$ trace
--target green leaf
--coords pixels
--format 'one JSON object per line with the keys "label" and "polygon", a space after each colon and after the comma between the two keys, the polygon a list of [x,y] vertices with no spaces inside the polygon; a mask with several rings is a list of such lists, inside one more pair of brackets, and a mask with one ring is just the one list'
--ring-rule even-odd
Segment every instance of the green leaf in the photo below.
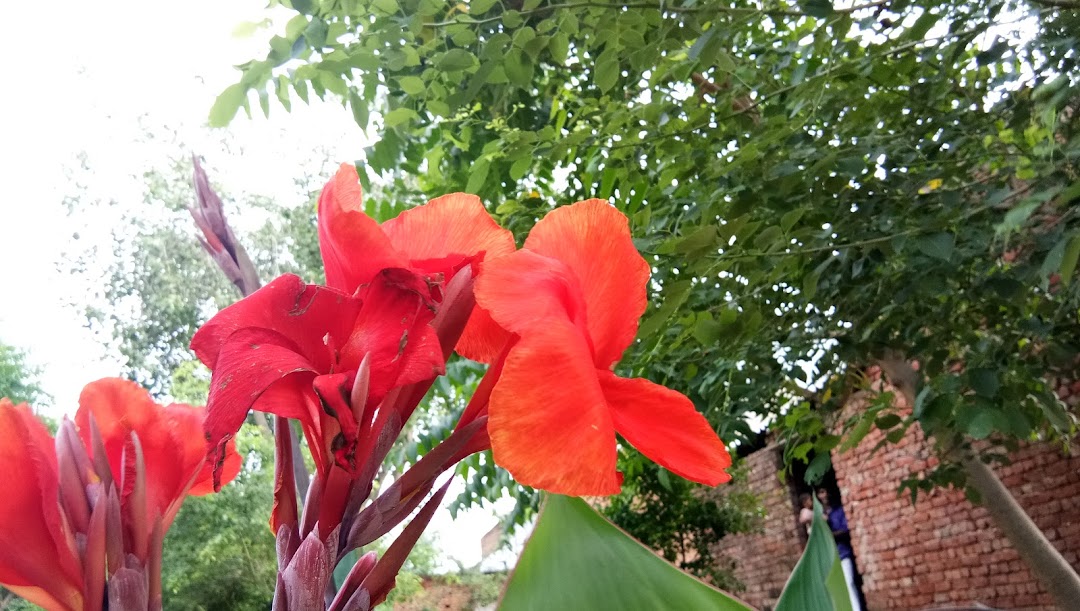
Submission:
{"label": "green leaf", "polygon": [[603,518],[581,499],[552,495],[546,499],[533,534],[527,543],[507,586],[499,608],[505,611],[563,609],[617,609],[624,611],[667,609],[750,610],[734,598],[683,573]]}
{"label": "green leaf", "polygon": [[554,63],[561,65],[565,64],[568,58],[569,46],[569,37],[560,31],[552,36],[548,46],[551,57]]}
{"label": "green leaf", "polygon": [[972,388],[980,397],[993,398],[997,393],[1000,387],[1000,382],[998,374],[995,370],[987,368],[972,368],[968,373],[969,380]]}
{"label": "green leaf", "polygon": [[452,49],[443,54],[437,63],[437,67],[446,72],[454,72],[464,70],[473,67],[477,62],[476,57],[471,53],[463,49]]}
{"label": "green leaf", "polygon": [[810,531],[810,536],[803,554],[791,575],[775,607],[775,611],[851,611],[850,598],[837,550],[831,531],[823,516],[820,503],[814,498],[814,517]]}
{"label": "green leaf", "polygon": [[424,82],[420,77],[414,76],[405,76],[398,79],[398,84],[405,93],[409,95],[417,95],[426,91],[426,86]]}
{"label": "green leaf", "polygon": [[800,0],[799,5],[805,14],[812,17],[821,18],[830,16],[834,11],[832,2],[829,0]]}
{"label": "green leaf", "polygon": [[619,65],[614,53],[605,52],[604,51],[598,59],[593,69],[594,73],[594,82],[599,89],[604,93],[608,92],[615,84],[619,76]]}
{"label": "green leaf", "polygon": [[1068,286],[1071,282],[1077,266],[1078,259],[1080,259],[1080,234],[1073,236],[1065,250],[1063,256],[1059,271],[1061,281],[1064,286]]}
{"label": "green leaf", "polygon": [[486,158],[482,157],[473,165],[465,190],[469,193],[478,194],[486,181],[490,165],[490,160]]}
{"label": "green leaf", "polygon": [[209,123],[211,127],[223,127],[229,124],[242,104],[246,101],[247,91],[247,87],[240,84],[234,84],[225,89],[218,97],[212,107],[209,114]]}
{"label": "green leaf", "polygon": [[524,177],[533,163],[533,158],[529,155],[527,155],[517,160],[511,165],[510,172],[511,178],[516,181]]}
{"label": "green leaf", "polygon": [[909,40],[921,40],[926,34],[940,18],[940,13],[932,13],[925,9],[922,14],[905,34],[905,38]]}
{"label": "green leaf", "polygon": [[371,6],[386,14],[396,14],[399,10],[399,6],[396,0],[372,0]]}
{"label": "green leaf", "polygon": [[469,5],[469,14],[473,16],[478,16],[490,10],[499,0],[470,0]]}
{"label": "green leaf", "polygon": [[886,414],[875,419],[875,425],[882,430],[886,430],[894,427],[900,424],[902,420],[900,416],[896,414]]}
{"label": "green leaf", "polygon": [[946,261],[950,260],[954,251],[954,238],[952,234],[945,232],[935,234],[922,237],[916,241],[916,245],[919,250],[930,257]]}
{"label": "green leaf", "polygon": [[968,435],[975,439],[979,440],[987,438],[994,429],[995,410],[988,408],[974,408],[975,412],[972,418],[967,424],[966,428]]}
{"label": "green leaf", "polygon": [[355,93],[351,93],[349,99],[349,103],[352,114],[357,125],[362,129],[366,129],[369,119],[369,108],[366,102]]}
{"label": "green leaf", "polygon": [[505,27],[511,30],[515,29],[521,25],[523,21],[523,19],[519,11],[513,10],[509,10],[502,14],[502,22]]}
{"label": "green leaf", "polygon": [[516,48],[509,51],[505,56],[504,65],[507,76],[511,83],[523,88],[527,88],[532,84],[533,64],[531,60],[522,50]]}
{"label": "green leaf", "polygon": [[418,119],[419,115],[415,111],[410,108],[401,107],[391,111],[384,116],[384,123],[386,128],[390,129],[412,120]]}

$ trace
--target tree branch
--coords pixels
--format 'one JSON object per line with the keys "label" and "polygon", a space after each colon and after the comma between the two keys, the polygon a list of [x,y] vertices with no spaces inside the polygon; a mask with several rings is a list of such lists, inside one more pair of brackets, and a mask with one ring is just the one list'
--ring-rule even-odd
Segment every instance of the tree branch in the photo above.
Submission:
{"label": "tree branch", "polygon": [[[788,9],[767,9],[726,7],[713,5],[696,7],[665,6],[659,3],[643,2],[619,3],[591,2],[587,1],[558,4],[553,4],[519,12],[522,17],[562,9],[606,8],[615,10],[628,9],[647,9],[657,10],[662,13],[685,14],[706,12],[739,15],[753,15],[760,14],[772,16],[809,17],[805,12]],[[456,19],[426,24],[427,27],[444,27],[456,25],[474,25],[501,21],[503,17],[499,14],[491,17],[464,20]],[[834,13],[853,13],[865,9],[883,7],[893,0],[875,0],[875,1],[844,8],[833,9]]]}

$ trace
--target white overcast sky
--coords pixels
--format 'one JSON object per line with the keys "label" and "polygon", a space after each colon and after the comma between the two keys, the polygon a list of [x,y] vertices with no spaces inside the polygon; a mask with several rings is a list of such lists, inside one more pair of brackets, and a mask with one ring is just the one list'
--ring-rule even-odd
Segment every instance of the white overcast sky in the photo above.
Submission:
{"label": "white overcast sky", "polygon": [[[238,23],[273,18],[261,0],[114,1],[106,3],[62,0],[43,6],[27,2],[5,7],[5,46],[9,54],[0,106],[0,260],[0,340],[26,350],[32,363],[43,369],[42,382],[54,405],[38,406],[51,414],[73,413],[80,389],[87,381],[120,373],[121,365],[84,329],[82,311],[66,303],[85,292],[56,266],[62,252],[71,249],[74,232],[84,241],[106,244],[116,221],[107,214],[76,223],[67,217],[61,201],[75,191],[65,170],[76,165],[76,154],[86,152],[94,169],[86,187],[92,196],[117,200],[121,206],[136,204],[142,194],[136,177],[169,155],[190,152],[172,150],[176,143],[146,140],[141,125],[151,124],[176,130],[179,140],[207,158],[215,179],[231,192],[267,195],[283,202],[296,195],[292,180],[309,171],[317,149],[324,148],[340,161],[358,160],[367,141],[346,110],[336,103],[294,104],[292,114],[272,107],[270,120],[257,113],[251,121],[241,113],[229,129],[239,148],[222,151],[220,133],[205,127],[206,115],[216,95],[239,77],[232,66],[265,53],[268,30],[244,39],[232,35]],[[479,561],[479,537],[496,523],[488,511],[465,514],[452,524],[448,512],[438,512],[433,529],[442,547],[468,567]]]}

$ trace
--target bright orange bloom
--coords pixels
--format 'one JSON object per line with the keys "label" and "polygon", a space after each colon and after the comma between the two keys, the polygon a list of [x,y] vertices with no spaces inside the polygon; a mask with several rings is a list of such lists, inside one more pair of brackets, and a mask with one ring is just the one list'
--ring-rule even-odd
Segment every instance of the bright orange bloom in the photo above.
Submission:
{"label": "bright orange bloom", "polygon": [[[133,382],[117,378],[106,378],[86,385],[81,394],[75,420],[81,438],[88,449],[92,447],[90,420],[92,416],[101,435],[111,471],[118,477],[122,473],[124,451],[133,452],[131,433],[138,436],[146,470],[147,508],[151,512],[145,526],[152,530],[154,521],[160,517],[163,531],[169,528],[187,494],[199,496],[213,492],[212,465],[207,460],[207,448],[203,430],[204,408],[181,404],[158,405],[144,388]],[[222,482],[231,481],[239,472],[242,460],[230,443],[222,467]],[[125,478],[124,490],[119,491],[122,509],[127,512],[133,486],[132,478]]]}
{"label": "bright orange bloom", "polygon": [[517,336],[490,396],[488,430],[496,462],[510,471],[519,482],[556,493],[572,495],[618,494],[622,480],[616,469],[616,432],[655,462],[688,479],[714,486],[729,479],[730,456],[704,417],[686,396],[644,379],[624,379],[610,371],[636,336],[638,321],[646,307],[650,267],[633,246],[626,217],[603,200],[590,200],[553,210],[532,229],[522,250],[484,263],[476,285],[476,300],[503,328]]}
{"label": "bright orange bloom", "polygon": [[[380,225],[363,211],[361,189],[355,167],[343,163],[339,170],[324,188],[319,200],[318,224],[320,245],[328,286],[350,294],[370,281],[385,268],[404,268],[429,279],[435,286],[433,300],[442,301],[438,289],[464,266],[513,252],[515,245],[512,233],[496,224],[475,194],[455,193],[436,198],[424,205],[409,209]],[[475,308],[456,347],[459,353],[474,360],[489,361],[497,355],[507,339],[506,334],[480,309]]]}
{"label": "bright orange bloom", "polygon": [[[74,423],[64,420],[55,441],[26,405],[14,406],[8,399],[0,399],[0,469],[11,475],[0,508],[0,583],[49,611],[99,611],[106,601],[112,609],[161,608],[160,564],[162,539],[186,495],[211,492],[211,476],[202,429],[203,410],[183,405],[158,406],[146,391],[132,382],[109,378],[86,385]],[[234,451],[226,455],[223,470],[229,480],[239,472],[240,459]]]}
{"label": "bright orange bloom", "polygon": [[83,608],[83,572],[72,530],[59,505],[59,478],[53,438],[25,404],[15,406],[9,399],[0,399],[0,470],[8,477],[0,510],[0,583],[31,602],[47,609],[79,611]]}

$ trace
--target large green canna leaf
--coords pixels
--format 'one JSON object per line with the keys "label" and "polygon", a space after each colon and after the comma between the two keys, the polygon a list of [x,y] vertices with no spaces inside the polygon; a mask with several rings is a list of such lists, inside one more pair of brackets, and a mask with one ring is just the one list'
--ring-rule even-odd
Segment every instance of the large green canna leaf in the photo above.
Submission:
{"label": "large green canna leaf", "polygon": [[551,495],[546,500],[534,531],[521,556],[506,589],[500,607],[504,611],[564,609],[618,609],[622,611],[672,609],[700,609],[750,611],[752,607],[680,571],[599,515],[581,499]]}
{"label": "large green canna leaf", "polygon": [[807,547],[787,582],[776,607],[776,611],[852,611],[846,583],[833,537],[830,529],[823,516],[821,505],[814,499],[814,518]]}

